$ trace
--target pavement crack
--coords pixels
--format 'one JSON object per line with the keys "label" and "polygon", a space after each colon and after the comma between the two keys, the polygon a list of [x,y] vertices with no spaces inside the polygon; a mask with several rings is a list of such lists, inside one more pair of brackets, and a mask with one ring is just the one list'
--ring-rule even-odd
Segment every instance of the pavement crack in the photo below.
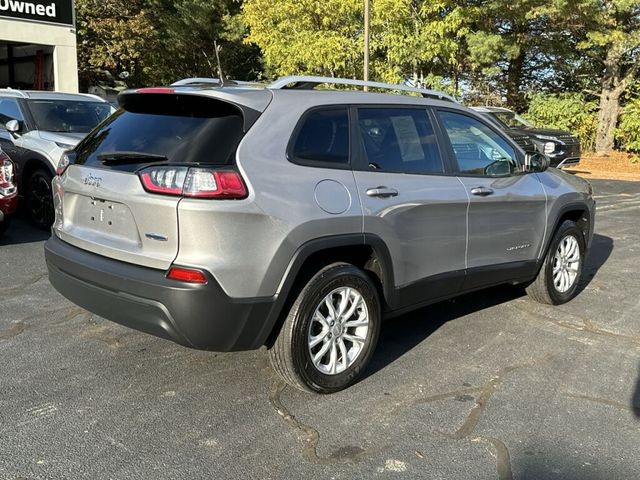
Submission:
{"label": "pavement crack", "polygon": [[581,332],[585,332],[618,340],[621,340],[635,344],[640,346],[640,337],[622,334],[602,328],[592,322],[588,319],[574,314],[561,309],[556,309],[564,315],[581,323],[575,323],[568,321],[556,319],[538,312],[532,310],[526,306],[528,302],[525,300],[518,300],[512,303],[515,308],[532,317],[537,318],[563,328]]}
{"label": "pavement crack", "polygon": [[480,393],[463,424],[452,434],[442,433],[447,437],[456,440],[464,439],[473,433],[483,414],[492,396],[501,386],[506,376],[513,372],[524,368],[531,367],[539,363],[548,359],[548,356],[542,359],[534,362],[514,365],[505,367],[501,369],[483,386],[479,388]]}
{"label": "pavement crack", "polygon": [[617,401],[604,398],[569,392],[565,392],[564,395],[571,398],[580,400],[584,400],[590,402],[612,407],[621,410],[629,411],[633,413],[638,417],[640,414],[640,406],[632,403],[628,405]]}
{"label": "pavement crack", "polygon": [[461,398],[472,393],[477,393],[482,391],[482,387],[469,387],[433,395],[426,397],[420,397],[416,399],[412,399],[395,405],[391,412],[392,414],[396,414],[401,410],[419,405],[456,397]]}
{"label": "pavement crack", "polygon": [[23,321],[19,321],[15,323],[9,328],[0,331],[0,340],[6,340],[14,337],[22,333],[26,329],[26,325]]}
{"label": "pavement crack", "polygon": [[299,432],[302,440],[304,457],[311,463],[323,465],[357,463],[370,456],[375,454],[380,453],[381,449],[372,449],[366,450],[360,447],[349,446],[340,448],[327,457],[320,457],[317,452],[320,436],[319,432],[314,428],[305,424],[298,419],[286,408],[282,402],[281,396],[287,385],[281,381],[274,381],[269,394],[269,400],[272,406],[277,413],[290,427]]}
{"label": "pavement crack", "polygon": [[[549,360],[552,355],[547,355],[530,362],[507,366],[501,369],[482,386],[456,390],[417,399],[407,403],[397,405],[394,412],[400,409],[417,405],[450,398],[459,398],[470,393],[479,393],[464,423],[453,433],[438,432],[451,440],[465,440],[473,434],[492,396],[500,387],[507,376],[519,370],[536,366]],[[490,443],[495,450],[496,466],[499,480],[512,480],[513,476],[511,467],[509,451],[504,442],[494,437],[482,436],[475,436],[470,441]]]}
{"label": "pavement crack", "polygon": [[20,291],[33,285],[37,283],[44,278],[48,276],[48,273],[44,273],[34,277],[26,282],[22,284],[16,286],[0,288],[0,294],[9,294]]}
{"label": "pavement crack", "polygon": [[498,477],[499,480],[512,480],[513,478],[509,451],[504,442],[494,437],[483,436],[479,436],[472,439],[475,442],[481,442],[490,444],[495,450],[496,465]]}

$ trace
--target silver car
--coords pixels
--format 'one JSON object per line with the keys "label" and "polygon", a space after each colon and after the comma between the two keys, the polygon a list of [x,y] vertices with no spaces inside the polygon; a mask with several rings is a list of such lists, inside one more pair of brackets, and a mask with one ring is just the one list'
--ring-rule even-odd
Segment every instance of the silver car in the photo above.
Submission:
{"label": "silver car", "polygon": [[20,195],[24,197],[29,218],[39,228],[50,228],[54,218],[51,182],[60,159],[64,151],[73,147],[114,110],[105,100],[92,95],[37,91],[25,91],[9,89],[0,89],[0,147],[6,151],[16,164],[16,180],[19,186]]}
{"label": "silver car", "polygon": [[[344,389],[360,377],[374,352],[383,319],[473,290],[506,283],[525,285],[532,298],[551,305],[567,302],[576,294],[584,260],[594,229],[594,201],[589,183],[548,166],[543,154],[526,154],[493,123],[441,93],[391,85],[315,77],[287,77],[267,86],[189,81],[170,87],[129,91],[120,95],[120,109],[64,157],[53,182],[56,214],[52,237],[44,246],[51,284],[67,298],[97,315],[192,348],[226,351],[268,347],[274,369],[290,384],[303,390],[326,393]],[[327,83],[366,86],[381,93],[314,88]],[[393,94],[398,90],[411,90],[414,96]]]}

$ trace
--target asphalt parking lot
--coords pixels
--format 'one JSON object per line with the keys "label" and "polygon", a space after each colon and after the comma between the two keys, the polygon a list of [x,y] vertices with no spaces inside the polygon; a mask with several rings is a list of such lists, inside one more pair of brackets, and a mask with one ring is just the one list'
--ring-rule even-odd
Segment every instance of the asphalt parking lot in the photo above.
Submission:
{"label": "asphalt parking lot", "polygon": [[596,234],[576,300],[559,307],[542,306],[527,299],[521,289],[504,286],[429,307],[385,323],[376,356],[366,378],[346,391],[329,396],[308,395],[283,386],[272,373],[265,351],[218,354],[190,350],[95,317],[67,302],[48,283],[42,248],[46,235],[17,220],[0,244],[0,479],[162,479],[166,478],[357,479],[385,478],[434,479],[640,479],[640,182],[593,181],[598,203]]}

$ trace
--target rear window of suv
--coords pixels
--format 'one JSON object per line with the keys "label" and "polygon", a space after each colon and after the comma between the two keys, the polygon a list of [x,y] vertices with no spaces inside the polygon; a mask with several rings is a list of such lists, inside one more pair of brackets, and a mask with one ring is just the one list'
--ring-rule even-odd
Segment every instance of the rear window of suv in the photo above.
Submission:
{"label": "rear window of suv", "polygon": [[[200,96],[156,94],[141,94],[128,100],[125,106],[111,116],[76,147],[75,164],[128,171],[135,171],[150,161],[143,156],[156,157],[166,157],[166,163],[183,164],[203,164],[226,165],[233,163],[236,149],[244,135],[243,115],[239,108],[226,102]],[[103,160],[113,155],[120,156],[119,161],[111,162]],[[125,153],[137,154],[127,159]]]}

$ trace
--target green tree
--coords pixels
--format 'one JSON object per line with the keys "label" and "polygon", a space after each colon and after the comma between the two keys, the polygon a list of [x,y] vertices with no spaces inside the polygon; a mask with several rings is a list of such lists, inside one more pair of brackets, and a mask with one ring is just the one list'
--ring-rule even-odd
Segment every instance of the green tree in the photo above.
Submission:
{"label": "green tree", "polygon": [[579,137],[583,151],[593,151],[595,146],[598,110],[598,102],[587,99],[584,94],[578,93],[543,94],[538,93],[529,95],[529,105],[525,116],[539,127],[553,128],[571,131]]}
{"label": "green tree", "polygon": [[241,3],[234,0],[115,0],[104,2],[97,0],[76,0],[80,77],[85,87],[108,72],[115,77],[125,78],[129,86],[140,86],[152,84],[166,84],[187,77],[218,77],[214,42],[218,42],[221,48],[220,54],[223,71],[228,77],[244,79],[260,78],[262,68],[261,57],[258,47],[244,43],[246,28],[240,15]]}
{"label": "green tree", "polygon": [[620,142],[623,149],[636,155],[636,162],[640,151],[640,99],[637,98],[627,103],[622,112],[619,125],[616,131],[616,137]]}
{"label": "green tree", "polygon": [[156,70],[153,76],[156,83],[170,83],[181,78],[194,77],[218,77],[218,73],[214,42],[220,45],[220,56],[224,74],[232,78],[247,79],[258,78],[262,68],[259,50],[254,46],[245,44],[243,40],[246,30],[240,15],[241,2],[232,0],[150,0],[158,14],[157,25],[159,47],[156,52],[155,59]]}
{"label": "green tree", "polygon": [[410,77],[432,87],[444,87],[452,93],[458,94],[462,74],[466,66],[465,59],[464,38],[470,31],[470,25],[476,14],[477,8],[455,0],[438,0],[424,1],[402,0],[374,0],[372,12],[372,43],[375,71],[381,79],[395,82]]}
{"label": "green tree", "polygon": [[620,102],[625,92],[631,85],[640,72],[640,0],[553,0],[542,11],[555,19],[558,26],[569,37],[578,38],[577,47],[586,57],[586,61],[593,66],[593,74],[599,81],[599,102],[598,125],[596,140],[596,151],[603,153],[611,151],[614,147],[614,139],[621,108]]}
{"label": "green tree", "polygon": [[276,2],[272,0],[246,0],[243,5],[244,19],[250,29],[246,42],[257,44],[263,52],[268,71],[275,76],[310,73],[329,76],[361,77],[363,40],[362,32],[363,16],[361,0],[283,0]]}
{"label": "green tree", "polygon": [[[243,8],[245,21],[251,29],[246,41],[257,44],[263,51],[268,71],[273,75],[312,74],[361,78],[363,70],[363,0],[329,0],[321,2],[317,0],[285,0],[278,2],[267,0],[246,0]],[[372,4],[371,23],[371,67],[373,79],[397,82],[410,77],[430,84],[436,79],[453,79],[453,83],[457,86],[464,58],[461,47],[462,39],[468,28],[470,7],[460,5],[454,0],[419,1],[415,0],[373,0]]]}
{"label": "green tree", "polygon": [[157,44],[157,33],[155,27],[155,17],[145,0],[114,0],[107,2],[96,0],[77,0],[76,5],[79,74],[82,84],[86,85],[103,76],[105,70],[115,77],[125,76],[131,84],[144,84],[153,67],[153,60],[151,55]]}

